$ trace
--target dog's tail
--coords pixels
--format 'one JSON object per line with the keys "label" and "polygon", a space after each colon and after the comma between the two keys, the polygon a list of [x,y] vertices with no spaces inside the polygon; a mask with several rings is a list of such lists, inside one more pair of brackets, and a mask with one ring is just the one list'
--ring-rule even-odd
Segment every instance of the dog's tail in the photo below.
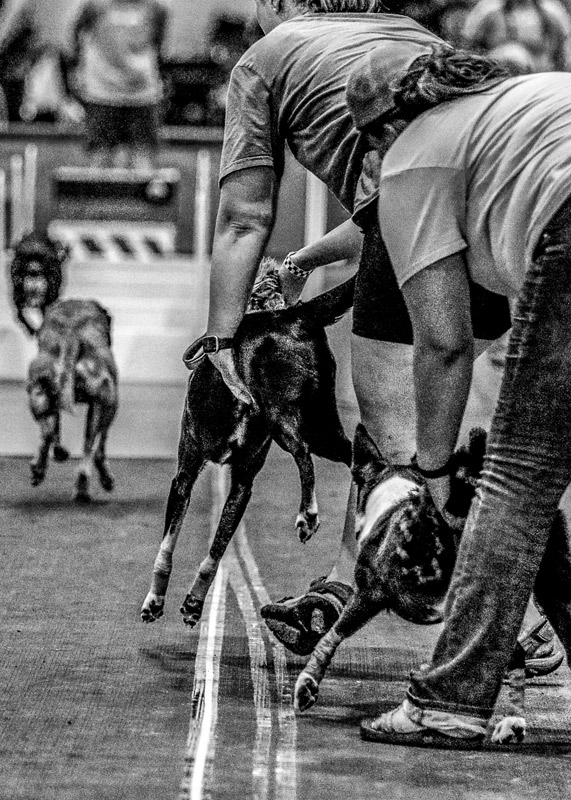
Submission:
{"label": "dog's tail", "polygon": [[57,373],[59,389],[60,405],[61,409],[73,414],[75,405],[75,369],[79,354],[79,350],[80,344],[76,336],[65,337],[65,343],[57,362]]}
{"label": "dog's tail", "polygon": [[337,321],[352,307],[353,303],[354,292],[356,276],[354,275],[343,283],[305,302],[298,304],[297,309],[310,318],[323,325],[331,325]]}

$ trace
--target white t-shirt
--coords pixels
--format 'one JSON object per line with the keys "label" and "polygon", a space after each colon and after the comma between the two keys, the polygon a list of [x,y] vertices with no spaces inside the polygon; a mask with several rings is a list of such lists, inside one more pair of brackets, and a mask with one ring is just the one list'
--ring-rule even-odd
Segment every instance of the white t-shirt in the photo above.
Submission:
{"label": "white t-shirt", "polygon": [[390,148],[382,164],[379,194],[379,209],[381,229],[400,286],[422,269],[447,256],[465,250],[467,266],[473,280],[492,291],[509,296],[518,295],[539,236],[555,212],[571,193],[571,73],[546,73],[511,78],[486,91],[445,103],[424,113],[410,124]]}

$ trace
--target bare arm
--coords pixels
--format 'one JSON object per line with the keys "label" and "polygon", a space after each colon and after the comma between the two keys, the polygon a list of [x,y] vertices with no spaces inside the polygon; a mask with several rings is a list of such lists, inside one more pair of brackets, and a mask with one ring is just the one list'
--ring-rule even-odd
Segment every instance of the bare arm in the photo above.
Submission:
{"label": "bare arm", "polygon": [[[402,290],[410,314],[414,335],[414,375],[416,412],[417,457],[420,467],[430,470],[439,468],[446,462],[455,449],[472,379],[474,341],[472,332],[467,274],[463,254],[456,254],[435,263],[418,273],[405,283]],[[442,510],[449,494],[449,477],[428,481],[436,506]]]}
{"label": "bare arm", "polygon": [[261,258],[273,227],[275,212],[275,181],[273,171],[267,167],[256,167],[233,173],[226,178],[222,186],[214,239],[210,280],[210,299],[208,333],[226,337],[234,335],[245,312]]}
{"label": "bare arm", "polygon": [[[210,280],[209,313],[207,333],[222,338],[234,336],[244,315],[260,262],[274,223],[277,186],[272,169],[266,167],[255,167],[233,173],[225,179],[222,186],[214,239]],[[222,350],[218,353],[210,356],[213,363],[220,371],[225,381],[237,398],[251,404],[252,399],[236,371],[232,350]]]}
{"label": "bare arm", "polygon": [[292,258],[296,266],[308,273],[305,277],[295,276],[282,267],[278,270],[285,298],[289,304],[297,301],[309,276],[314,269],[340,260],[358,258],[362,248],[363,236],[361,229],[349,219],[339,225],[320,239],[296,251]]}

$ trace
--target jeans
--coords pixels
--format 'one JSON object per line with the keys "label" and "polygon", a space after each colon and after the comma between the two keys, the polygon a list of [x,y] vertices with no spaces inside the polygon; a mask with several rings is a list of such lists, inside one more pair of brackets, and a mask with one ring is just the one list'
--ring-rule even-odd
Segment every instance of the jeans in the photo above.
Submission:
{"label": "jeans", "polygon": [[505,373],[489,436],[482,478],[462,536],[457,561],[445,605],[444,626],[435,648],[430,666],[412,673],[407,697],[420,708],[467,714],[486,720],[490,717],[515,645],[530,595],[533,591],[561,640],[571,664],[571,555],[567,528],[556,508],[571,479],[571,199],[566,202],[552,218],[539,239],[518,302],[506,359]]}

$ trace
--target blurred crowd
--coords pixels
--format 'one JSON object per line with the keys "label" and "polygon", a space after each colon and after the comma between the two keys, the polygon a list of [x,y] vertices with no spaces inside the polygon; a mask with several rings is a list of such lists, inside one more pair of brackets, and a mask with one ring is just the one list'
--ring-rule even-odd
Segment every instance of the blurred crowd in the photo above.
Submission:
{"label": "blurred crowd", "polygon": [[[387,11],[407,15],[452,44],[487,53],[506,64],[516,73],[524,73],[571,69],[571,0],[385,0]],[[79,46],[65,51],[40,40],[34,22],[33,5],[27,0],[0,0],[0,86],[4,95],[0,100],[0,116],[11,121],[35,121],[77,123],[85,118],[85,103],[78,86],[78,76],[80,72]],[[225,93],[230,71],[241,55],[262,33],[253,16],[248,18],[230,12],[213,14],[203,51],[184,60],[171,60],[162,52],[158,53],[158,64],[162,90],[161,121],[171,125],[221,125],[224,119]],[[81,41],[81,24],[85,23],[84,9],[92,4],[86,0],[78,9],[76,45]]]}

